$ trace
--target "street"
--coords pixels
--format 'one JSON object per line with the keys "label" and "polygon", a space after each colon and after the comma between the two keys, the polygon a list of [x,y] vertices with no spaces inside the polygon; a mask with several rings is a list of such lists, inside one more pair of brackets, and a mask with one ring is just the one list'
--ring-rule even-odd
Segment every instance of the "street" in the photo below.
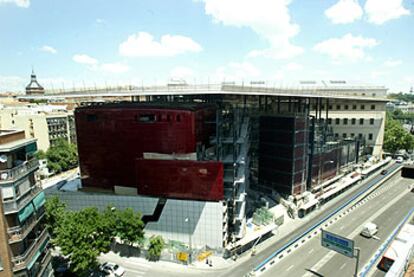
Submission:
{"label": "street", "polygon": [[[375,197],[360,206],[327,228],[327,230],[355,240],[355,246],[361,248],[359,268],[362,268],[380,245],[390,235],[392,231],[404,217],[412,207],[414,202],[414,194],[408,192],[407,187],[412,180],[404,179],[398,176],[396,176],[389,181],[382,185],[381,193],[377,193]],[[321,247],[320,234],[288,256],[263,273],[263,276],[306,276],[331,276],[334,271],[336,276],[352,276],[355,269],[355,260]],[[378,233],[374,238],[368,239],[359,235],[363,224],[371,221],[378,225],[379,229]]]}

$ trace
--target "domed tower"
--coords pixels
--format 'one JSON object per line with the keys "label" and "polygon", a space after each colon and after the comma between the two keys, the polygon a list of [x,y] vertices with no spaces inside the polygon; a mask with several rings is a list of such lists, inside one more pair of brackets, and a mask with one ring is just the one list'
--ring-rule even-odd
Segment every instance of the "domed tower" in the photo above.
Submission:
{"label": "domed tower", "polygon": [[26,95],[35,95],[44,94],[44,89],[38,82],[36,78],[36,76],[33,70],[32,71],[31,77],[31,81],[26,87]]}

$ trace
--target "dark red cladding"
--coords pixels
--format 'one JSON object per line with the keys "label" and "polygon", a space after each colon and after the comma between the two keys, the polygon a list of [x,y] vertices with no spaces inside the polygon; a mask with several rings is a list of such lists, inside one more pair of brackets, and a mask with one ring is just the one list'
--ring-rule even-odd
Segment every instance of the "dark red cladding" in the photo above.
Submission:
{"label": "dark red cladding", "polygon": [[150,152],[168,154],[183,154],[196,152],[197,145],[209,146],[209,137],[214,134],[214,125],[207,123],[215,120],[215,108],[207,105],[183,105],[178,107],[154,105],[144,105],[137,103],[130,103],[126,104],[109,104],[79,107],[75,112],[79,156],[83,187],[97,187],[107,189],[111,189],[115,186],[139,187],[136,176],[135,159],[143,157],[143,153]]}
{"label": "dark red cladding", "polygon": [[222,162],[204,161],[165,160],[152,160],[136,159],[137,184],[139,184],[138,193],[142,195],[156,196],[189,199],[216,201],[223,200],[224,196],[223,185],[223,166]]}

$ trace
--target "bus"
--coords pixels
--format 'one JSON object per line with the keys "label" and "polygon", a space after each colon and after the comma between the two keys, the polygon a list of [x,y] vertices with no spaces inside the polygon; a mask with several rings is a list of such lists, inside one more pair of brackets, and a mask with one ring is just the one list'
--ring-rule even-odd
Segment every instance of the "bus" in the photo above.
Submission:
{"label": "bus", "polygon": [[414,249],[414,225],[406,224],[401,230],[397,236],[392,242],[382,257],[377,267],[387,273],[397,260],[398,264],[404,263],[413,255]]}

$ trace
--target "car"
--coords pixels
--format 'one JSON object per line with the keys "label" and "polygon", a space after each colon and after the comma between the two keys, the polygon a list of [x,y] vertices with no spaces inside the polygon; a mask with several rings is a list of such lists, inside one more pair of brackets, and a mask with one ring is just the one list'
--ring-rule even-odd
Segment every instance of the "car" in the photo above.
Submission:
{"label": "car", "polygon": [[124,275],[125,273],[125,269],[122,267],[114,263],[109,262],[105,262],[100,266],[100,270],[108,274],[111,274],[117,277],[120,277]]}
{"label": "car", "polygon": [[374,236],[378,231],[378,227],[375,223],[369,222],[365,224],[360,234],[365,237],[370,238]]}
{"label": "car", "polygon": [[402,163],[404,161],[403,157],[400,156],[396,158],[396,163]]}
{"label": "car", "polygon": [[385,169],[381,171],[381,175],[386,175],[388,172],[389,171]]}

